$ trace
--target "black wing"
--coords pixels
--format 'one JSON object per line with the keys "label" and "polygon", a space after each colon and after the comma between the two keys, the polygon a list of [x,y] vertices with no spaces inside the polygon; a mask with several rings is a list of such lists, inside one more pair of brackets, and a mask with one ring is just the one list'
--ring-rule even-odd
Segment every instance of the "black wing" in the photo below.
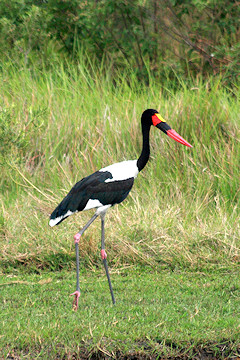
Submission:
{"label": "black wing", "polygon": [[69,216],[72,212],[80,211],[84,210],[88,201],[96,199],[103,205],[113,205],[122,202],[127,196],[133,186],[134,178],[130,178],[126,180],[105,182],[108,179],[112,179],[112,174],[107,171],[97,171],[91,175],[82,179],[82,180],[75,184],[71,190],[53,212],[50,217],[50,219],[55,219],[59,218],[59,223],[65,219],[68,215],[65,215],[70,211]]}

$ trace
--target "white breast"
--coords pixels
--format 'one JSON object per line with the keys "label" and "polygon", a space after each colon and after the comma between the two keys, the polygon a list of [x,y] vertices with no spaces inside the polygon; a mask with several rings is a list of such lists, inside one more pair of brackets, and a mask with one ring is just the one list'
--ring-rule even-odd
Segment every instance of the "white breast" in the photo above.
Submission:
{"label": "white breast", "polygon": [[105,180],[105,182],[109,182],[125,180],[131,178],[136,178],[138,174],[139,171],[137,165],[137,160],[127,160],[129,161],[125,161],[113,164],[104,168],[103,168],[98,171],[108,171],[112,174],[113,178]]}

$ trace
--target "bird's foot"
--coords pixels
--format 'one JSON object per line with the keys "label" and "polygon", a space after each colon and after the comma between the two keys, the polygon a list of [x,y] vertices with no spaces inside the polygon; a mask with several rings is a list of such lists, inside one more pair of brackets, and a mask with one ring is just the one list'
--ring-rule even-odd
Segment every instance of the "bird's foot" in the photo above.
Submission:
{"label": "bird's foot", "polygon": [[70,296],[74,296],[73,305],[73,310],[76,311],[77,311],[78,307],[78,303],[80,295],[80,291],[76,290],[78,291],[73,292],[75,293],[70,294]]}
{"label": "bird's foot", "polygon": [[107,257],[107,255],[104,249],[102,249],[101,252],[101,256],[102,260],[106,259]]}
{"label": "bird's foot", "polygon": [[82,234],[78,233],[74,235],[74,239],[75,241],[74,240],[75,244],[78,243],[79,243],[81,236],[81,235]]}

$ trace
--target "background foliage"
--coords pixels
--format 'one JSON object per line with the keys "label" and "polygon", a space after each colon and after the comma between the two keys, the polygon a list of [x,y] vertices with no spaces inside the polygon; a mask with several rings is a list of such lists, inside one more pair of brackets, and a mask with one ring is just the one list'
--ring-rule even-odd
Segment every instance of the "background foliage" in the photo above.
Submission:
{"label": "background foliage", "polygon": [[239,27],[240,9],[238,1],[214,0],[192,0],[188,1],[180,0],[122,0],[118,1],[108,0],[87,0],[83,1],[71,0],[37,0],[33,1],[23,0],[14,0],[10,1],[0,0],[0,44],[2,52],[2,56],[11,54],[18,58],[20,53],[28,64],[32,51],[50,62],[54,52],[62,51],[72,58],[77,59],[80,47],[85,49],[90,57],[101,61],[103,58],[105,64],[114,70],[129,67],[136,72],[140,80],[149,83],[149,70],[162,81],[169,77],[196,75],[202,74],[205,78],[210,75],[223,74],[225,83],[232,85],[239,73],[239,66],[240,48],[239,39],[240,31]]}
{"label": "background foliage", "polygon": [[[73,252],[65,238],[66,230],[64,225],[58,228],[59,240],[56,246],[54,232],[46,227],[48,215],[73,184],[82,177],[105,165],[125,159],[137,158],[140,151],[139,120],[142,110],[151,107],[159,109],[173,127],[194,146],[190,152],[168,143],[164,136],[159,146],[159,134],[154,133],[151,138],[154,165],[149,164],[129,197],[133,204],[125,214],[129,224],[129,232],[122,226],[119,234],[115,225],[111,234],[112,244],[111,258],[124,261],[144,260],[147,247],[150,262],[162,262],[197,266],[208,263],[238,262],[240,250],[235,242],[239,232],[237,207],[239,202],[239,87],[237,77],[239,70],[239,7],[237,1],[167,0],[132,1],[92,0],[54,0],[42,1],[14,0],[10,1],[1,0],[0,5],[0,72],[1,86],[0,109],[0,160],[2,167],[0,183],[3,190],[2,204],[3,212],[0,218],[3,261],[30,258],[41,264],[46,263],[46,254],[58,251],[61,255]],[[83,255],[86,261],[97,261],[96,250],[99,244],[97,236]],[[152,234],[144,235],[152,218],[162,219],[161,231],[158,224]],[[175,254],[175,242],[179,240],[179,231],[182,235],[181,245]],[[36,251],[35,238],[42,236],[41,247]],[[154,243],[151,252],[148,241],[151,237]],[[59,258],[55,258],[54,267],[59,268]],[[164,222],[164,211],[168,212],[168,222]],[[75,227],[77,218],[67,221]],[[20,210],[11,217],[12,207]],[[164,239],[172,235],[172,242],[168,239],[166,248]],[[134,228],[139,226],[139,240]],[[23,232],[24,241],[19,242],[19,236]],[[151,209],[139,205],[150,203]],[[221,252],[222,245],[229,250]],[[127,236],[125,243],[118,243]],[[157,156],[160,147],[162,156]]]}
{"label": "background foliage", "polygon": [[[240,197],[239,176],[240,142],[239,33],[239,5],[238,1],[206,0],[71,0],[0,0],[0,170],[0,301],[1,309],[0,358],[27,359],[75,358],[115,357],[120,352],[134,358],[133,349],[144,358],[206,358],[239,358],[239,300],[240,230],[239,213]],[[142,146],[140,119],[143,109],[157,108],[172,127],[194,146],[190,149],[177,143],[155,129],[151,130],[151,158],[144,171],[140,173],[126,201],[108,212],[106,220],[106,245],[113,284],[117,297],[117,307],[108,306],[110,300],[99,253],[100,245],[100,222],[95,220],[80,243],[81,291],[81,308],[78,313],[72,312],[68,296],[75,283],[75,261],[73,235],[90,219],[91,211],[75,214],[53,229],[48,226],[49,215],[75,182],[102,167],[118,161],[138,158]]]}

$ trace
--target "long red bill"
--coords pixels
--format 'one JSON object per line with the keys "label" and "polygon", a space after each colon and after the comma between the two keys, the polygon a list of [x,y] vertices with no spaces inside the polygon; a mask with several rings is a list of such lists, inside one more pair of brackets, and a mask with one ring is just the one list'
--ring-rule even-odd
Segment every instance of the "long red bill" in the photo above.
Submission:
{"label": "long red bill", "polygon": [[167,135],[176,141],[186,146],[191,147],[193,146],[190,144],[179,135],[175,130],[171,129],[166,131]]}

